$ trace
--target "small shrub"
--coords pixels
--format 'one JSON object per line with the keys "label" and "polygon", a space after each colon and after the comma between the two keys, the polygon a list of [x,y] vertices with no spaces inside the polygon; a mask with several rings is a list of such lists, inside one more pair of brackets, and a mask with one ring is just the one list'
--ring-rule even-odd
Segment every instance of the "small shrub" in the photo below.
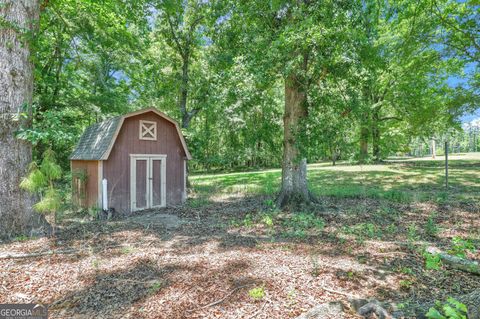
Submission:
{"label": "small shrub", "polygon": [[250,214],[247,214],[244,218],[242,222],[243,226],[248,228],[253,226],[254,224],[253,216],[249,213]]}
{"label": "small shrub", "polygon": [[248,293],[251,298],[255,300],[260,300],[264,298],[265,296],[265,291],[263,286],[261,287],[256,287],[250,290],[249,291]]}
{"label": "small shrub", "polygon": [[268,199],[264,201],[264,205],[269,209],[271,210],[275,210],[276,208],[276,206],[274,200],[270,199]]}
{"label": "small shrub", "polygon": [[314,257],[312,254],[311,259],[312,266],[311,275],[314,277],[318,277],[320,274],[320,269],[318,261],[318,256],[315,255]]}
{"label": "small shrub", "polygon": [[456,257],[466,258],[466,254],[468,250],[473,252],[475,251],[475,247],[473,243],[469,240],[466,240],[459,237],[454,237],[451,244],[451,248],[448,252],[453,255],[458,256]]}
{"label": "small shrub", "polygon": [[54,152],[50,149],[49,149],[43,153],[43,158],[39,166],[35,161],[30,164],[28,176],[24,178],[20,184],[21,188],[26,190],[33,194],[39,195],[40,201],[34,204],[33,207],[37,212],[45,214],[50,217],[53,228],[53,234],[55,234],[55,229],[58,219],[59,212],[64,204],[61,192],[57,186],[57,182],[62,179],[62,170],[59,164],[57,163]]}
{"label": "small shrub", "polygon": [[413,270],[409,267],[402,267],[397,269],[397,272],[404,274],[409,275],[413,274]]}
{"label": "small shrub", "polygon": [[468,310],[466,306],[455,299],[450,297],[446,300],[448,301],[443,304],[437,301],[435,307],[430,308],[426,315],[427,318],[432,319],[467,319],[467,314]]}
{"label": "small shrub", "polygon": [[440,269],[442,264],[439,255],[435,254],[431,254],[427,252],[424,253],[425,261],[425,266],[427,270],[438,270]]}
{"label": "small shrub", "polygon": [[429,217],[426,224],[425,225],[425,230],[428,235],[433,237],[437,235],[439,231],[439,229],[435,221],[436,214],[434,213],[432,213]]}
{"label": "small shrub", "polygon": [[411,242],[415,241],[419,238],[418,234],[418,230],[416,225],[415,224],[411,224],[410,226],[409,224],[408,230],[407,237],[408,235],[408,240]]}
{"label": "small shrub", "polygon": [[93,268],[98,269],[100,265],[100,261],[98,259],[94,259],[93,261],[92,259],[92,266]]}
{"label": "small shrub", "polygon": [[394,234],[398,232],[398,228],[395,224],[391,224],[387,226],[386,232],[390,234]]}
{"label": "small shrub", "polygon": [[22,241],[27,241],[29,239],[28,236],[24,235],[22,235],[15,237],[14,240],[15,241],[24,242]]}
{"label": "small shrub", "polygon": [[148,291],[149,295],[153,295],[157,293],[162,287],[162,283],[157,281],[156,281],[149,287]]}
{"label": "small shrub", "polygon": [[401,288],[407,290],[414,285],[414,281],[409,279],[403,279],[405,280],[400,280],[400,282],[399,283]]}

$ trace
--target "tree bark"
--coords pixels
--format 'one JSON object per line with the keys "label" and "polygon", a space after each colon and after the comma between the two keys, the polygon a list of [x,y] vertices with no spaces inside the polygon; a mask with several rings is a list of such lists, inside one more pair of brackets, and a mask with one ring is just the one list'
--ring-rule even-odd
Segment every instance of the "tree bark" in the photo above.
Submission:
{"label": "tree bark", "polygon": [[24,234],[40,224],[41,220],[40,215],[33,212],[32,207],[32,197],[19,187],[22,178],[26,176],[28,166],[32,158],[32,148],[28,142],[16,138],[15,133],[21,126],[27,124],[20,114],[25,108],[29,109],[32,102],[33,86],[33,67],[30,60],[29,37],[36,28],[39,17],[39,5],[37,0],[0,0],[0,17],[3,21],[0,31],[0,163],[0,175],[2,179],[0,186],[0,237],[10,237],[21,233]]}
{"label": "tree bark", "polygon": [[182,118],[182,128],[188,128],[191,119],[187,110],[188,87],[189,83],[189,56],[187,55],[182,58],[182,74],[180,91],[179,106],[181,112]]}
{"label": "tree bark", "polygon": [[307,184],[307,165],[306,158],[302,157],[299,147],[299,134],[302,128],[302,122],[307,116],[307,97],[304,83],[300,80],[298,75],[292,74],[285,79],[285,92],[284,127],[282,172],[282,182],[280,194],[277,199],[277,205],[280,207],[305,203],[310,201],[310,196]]}
{"label": "tree bark", "polygon": [[431,143],[431,149],[432,155],[432,159],[435,159],[436,157],[436,143],[435,139],[432,138]]}
{"label": "tree bark", "polygon": [[359,159],[362,163],[366,161],[368,157],[368,142],[370,133],[368,127],[364,125],[362,125],[360,132],[360,150]]}
{"label": "tree bark", "polygon": [[372,115],[372,154],[375,161],[378,162],[381,160],[380,147],[380,134],[379,123],[380,119],[379,116],[378,111],[374,111]]}

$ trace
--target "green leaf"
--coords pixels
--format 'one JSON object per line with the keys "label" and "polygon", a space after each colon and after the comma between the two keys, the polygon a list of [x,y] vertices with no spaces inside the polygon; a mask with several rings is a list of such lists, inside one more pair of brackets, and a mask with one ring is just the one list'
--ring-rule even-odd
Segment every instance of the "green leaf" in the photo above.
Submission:
{"label": "green leaf", "polygon": [[433,308],[430,308],[426,315],[427,318],[434,319],[448,319],[442,315],[438,310],[432,307]]}

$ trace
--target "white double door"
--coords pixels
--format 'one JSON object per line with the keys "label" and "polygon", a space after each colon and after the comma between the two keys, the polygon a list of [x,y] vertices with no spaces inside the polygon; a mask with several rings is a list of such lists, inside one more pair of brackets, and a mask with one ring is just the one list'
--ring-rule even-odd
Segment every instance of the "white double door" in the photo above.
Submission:
{"label": "white double door", "polygon": [[130,191],[131,211],[135,211],[149,208],[164,207],[166,206],[166,155],[138,154],[130,154]]}

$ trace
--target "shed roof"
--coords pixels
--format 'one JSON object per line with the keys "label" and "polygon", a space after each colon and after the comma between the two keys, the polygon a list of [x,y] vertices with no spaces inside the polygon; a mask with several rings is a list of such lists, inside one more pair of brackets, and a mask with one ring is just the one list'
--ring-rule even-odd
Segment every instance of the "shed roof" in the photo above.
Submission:
{"label": "shed roof", "polygon": [[86,129],[82,135],[75,149],[69,158],[72,160],[107,160],[123,123],[126,118],[149,112],[153,112],[175,125],[177,132],[186,155],[187,159],[191,159],[191,156],[186,145],[183,135],[177,122],[172,119],[163,113],[153,108],[149,108],[111,118],[99,123],[93,124]]}

